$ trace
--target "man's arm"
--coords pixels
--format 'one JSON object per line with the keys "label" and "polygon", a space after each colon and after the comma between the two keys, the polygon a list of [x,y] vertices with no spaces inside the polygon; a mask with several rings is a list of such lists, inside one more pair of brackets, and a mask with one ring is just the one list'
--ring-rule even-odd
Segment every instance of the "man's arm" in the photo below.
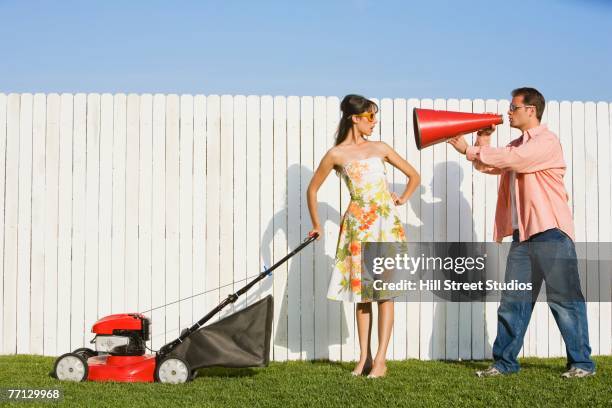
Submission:
{"label": "man's arm", "polygon": [[[530,173],[555,167],[565,166],[559,141],[553,133],[545,132],[533,138],[528,142],[517,146],[512,144],[502,148],[489,147],[483,137],[475,146],[469,146],[462,135],[448,141],[459,152],[466,155],[467,159],[475,163],[475,167],[480,171],[487,170],[494,171],[512,170],[518,173]],[[491,130],[487,129],[486,133],[490,134]],[[479,132],[479,139],[482,133]]]}
{"label": "man's arm", "polygon": [[[472,158],[472,162],[475,169],[486,174],[498,175],[502,173],[502,169],[487,165],[476,158]],[[479,147],[486,146],[490,146],[490,137],[495,127],[493,126],[489,129],[482,130],[477,133],[477,139],[474,145]],[[463,136],[458,136],[448,141],[449,144],[453,145],[458,152],[465,155],[467,152],[468,145]]]}
{"label": "man's arm", "polygon": [[474,166],[475,169],[481,172],[486,174],[497,175],[502,174],[503,170],[498,168],[485,165],[485,164],[478,160],[473,160],[472,162]]}
{"label": "man's arm", "polygon": [[[488,166],[479,160],[475,159],[471,160],[473,164],[475,169],[483,173],[488,174],[497,175],[502,173],[503,171],[502,169],[491,166]],[[479,146],[481,147],[486,146],[490,146],[490,142],[491,132],[478,132],[476,141],[474,146]],[[466,151],[467,154],[467,148]]]}
{"label": "man's arm", "polygon": [[560,145],[558,139],[551,133],[543,133],[532,139],[528,142],[517,146],[510,145],[502,148],[496,148],[488,146],[477,146],[467,147],[466,152],[467,159],[471,161],[477,160],[488,166],[500,169],[508,170],[512,170],[518,173],[530,173],[550,168],[557,165],[560,152]]}

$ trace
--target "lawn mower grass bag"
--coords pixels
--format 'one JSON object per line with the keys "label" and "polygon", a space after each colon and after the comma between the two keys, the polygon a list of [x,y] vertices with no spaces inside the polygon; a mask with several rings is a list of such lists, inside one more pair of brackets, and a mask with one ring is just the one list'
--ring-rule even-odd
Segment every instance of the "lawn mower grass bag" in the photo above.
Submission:
{"label": "lawn mower grass bag", "polygon": [[170,351],[169,356],[179,357],[188,362],[192,369],[204,367],[220,366],[231,368],[262,367],[267,366],[269,362],[271,333],[273,314],[273,297],[270,295],[249,306],[214,323],[196,330]]}

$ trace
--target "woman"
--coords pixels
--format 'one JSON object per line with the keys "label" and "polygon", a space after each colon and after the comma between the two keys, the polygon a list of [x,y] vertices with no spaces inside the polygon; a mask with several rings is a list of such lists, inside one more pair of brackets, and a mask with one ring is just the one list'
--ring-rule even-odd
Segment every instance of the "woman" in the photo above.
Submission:
{"label": "woman", "polygon": [[[393,325],[394,305],[390,295],[384,296],[376,295],[361,282],[361,242],[404,242],[406,238],[396,207],[405,203],[420,183],[420,176],[415,169],[386,143],[367,140],[377,122],[378,105],[360,95],[346,95],[341,103],[342,116],[338,127],[335,145],[324,155],[307,189],[307,200],[313,227],[309,235],[317,233],[321,236],[321,229],[317,212],[317,191],[333,168],[343,178],[351,194],[351,200],[341,222],[334,266],[328,292],[328,299],[357,302],[356,316],[360,346],[360,358],[352,374],[359,375],[368,373],[370,378],[381,377],[386,374],[386,353]],[[387,189],[385,162],[392,164],[406,175],[409,180],[402,195],[398,196]],[[373,361],[370,348],[372,317],[371,301],[377,301],[379,313],[378,329],[379,337],[378,349]]]}

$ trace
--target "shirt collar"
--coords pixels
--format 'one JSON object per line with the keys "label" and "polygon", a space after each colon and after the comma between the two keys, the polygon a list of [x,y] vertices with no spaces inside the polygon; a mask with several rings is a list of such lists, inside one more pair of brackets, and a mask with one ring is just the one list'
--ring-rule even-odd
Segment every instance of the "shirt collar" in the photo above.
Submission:
{"label": "shirt collar", "polygon": [[533,138],[537,136],[548,129],[546,125],[542,124],[539,125],[533,128],[529,129],[524,132],[522,136],[527,140],[531,138]]}

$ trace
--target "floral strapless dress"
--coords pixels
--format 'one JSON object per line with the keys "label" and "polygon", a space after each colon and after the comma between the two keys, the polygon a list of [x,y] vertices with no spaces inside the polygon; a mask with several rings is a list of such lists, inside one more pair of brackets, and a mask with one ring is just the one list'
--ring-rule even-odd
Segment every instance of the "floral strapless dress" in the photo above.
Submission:
{"label": "floral strapless dress", "polygon": [[362,285],[362,277],[361,242],[406,242],[405,233],[398,212],[387,185],[385,163],[381,157],[372,157],[364,159],[352,161],[345,165],[341,174],[350,192],[351,200],[346,211],[342,217],[333,271],[331,277],[327,297],[332,300],[355,302],[368,302],[387,299],[397,296],[397,293],[388,293],[374,290],[371,284],[366,282]]}

